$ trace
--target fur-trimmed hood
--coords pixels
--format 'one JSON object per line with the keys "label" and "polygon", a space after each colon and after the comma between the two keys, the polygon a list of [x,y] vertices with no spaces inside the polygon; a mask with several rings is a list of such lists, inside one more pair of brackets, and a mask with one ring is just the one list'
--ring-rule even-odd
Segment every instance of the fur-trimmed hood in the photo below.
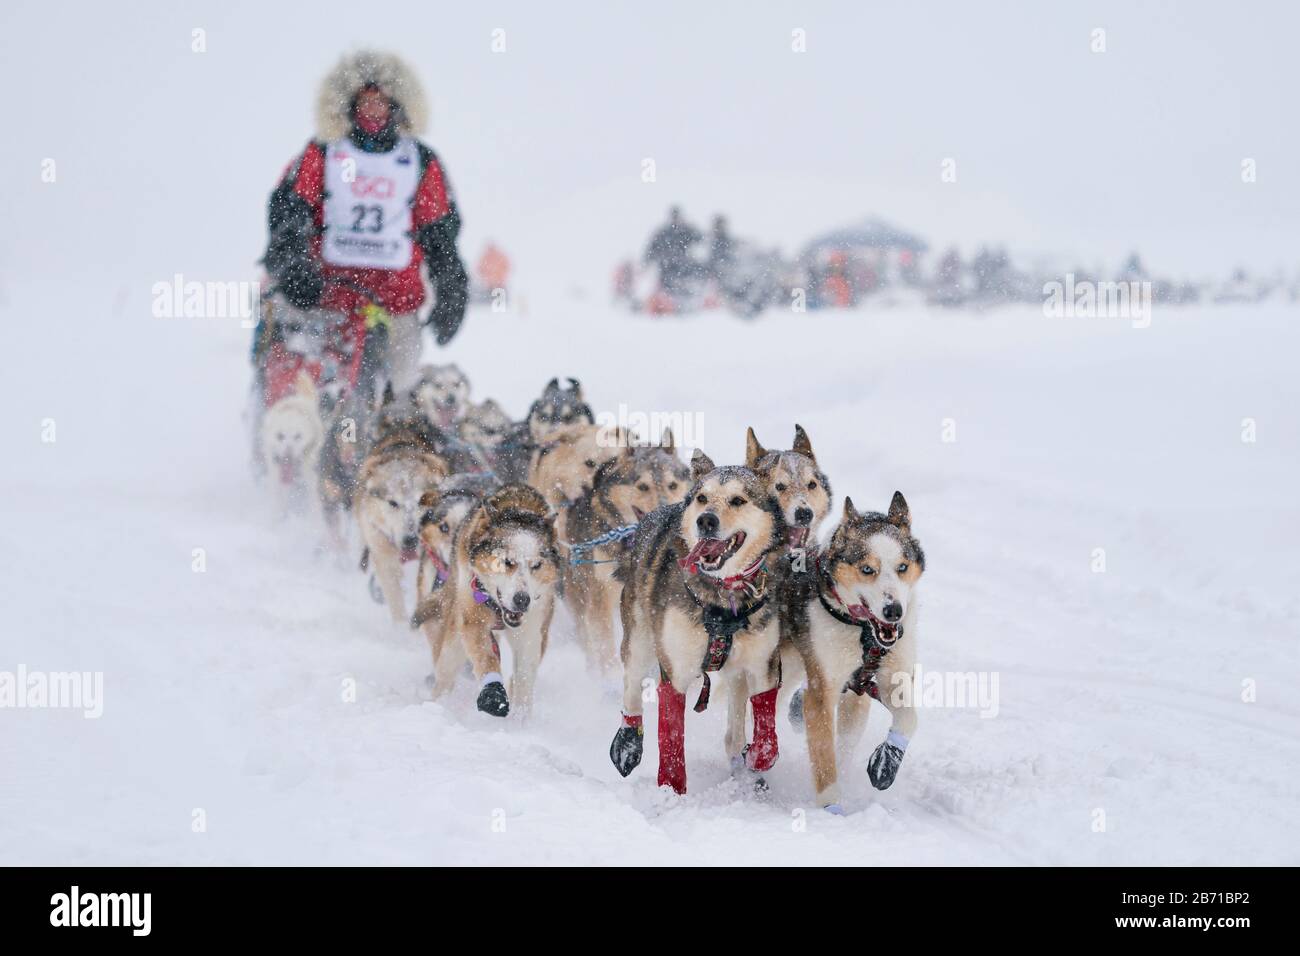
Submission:
{"label": "fur-trimmed hood", "polygon": [[397,127],[404,133],[418,135],[424,131],[428,118],[428,108],[422,87],[414,71],[395,54],[371,50],[362,50],[344,56],[324,78],[319,89],[316,111],[316,134],[322,141],[330,141],[347,136],[352,126],[350,113],[354,97],[365,85],[377,85],[396,105]]}

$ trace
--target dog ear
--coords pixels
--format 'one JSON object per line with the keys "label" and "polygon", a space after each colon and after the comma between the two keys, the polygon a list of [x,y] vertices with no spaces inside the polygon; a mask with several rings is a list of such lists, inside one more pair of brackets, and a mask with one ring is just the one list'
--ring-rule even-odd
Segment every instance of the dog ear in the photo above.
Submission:
{"label": "dog ear", "polygon": [[570,385],[569,390],[573,395],[574,399],[579,402],[583,401],[582,389],[579,380],[571,377],[567,379]]}
{"label": "dog ear", "polygon": [[896,490],[892,498],[887,518],[890,522],[905,530],[910,527],[910,509],[902,493]]}
{"label": "dog ear", "polygon": [[692,481],[697,481],[715,469],[715,465],[712,461],[702,450],[696,449],[691,460],[691,473]]}
{"label": "dog ear", "polygon": [[817,462],[808,436],[801,425],[795,424],[794,438],[792,446],[793,451],[806,457],[815,463]]}
{"label": "dog ear", "polygon": [[667,450],[675,450],[674,437],[671,428],[665,426],[660,439],[660,447]]}
{"label": "dog ear", "polygon": [[850,497],[845,497],[844,504],[844,511],[843,518],[844,522],[854,522],[858,520],[860,516],[853,504]]}
{"label": "dog ear", "polygon": [[[593,488],[600,488],[611,471],[617,468],[619,463],[619,458],[615,457],[607,460],[598,467],[592,477],[591,484]],[[631,451],[628,447],[623,453],[630,455]]]}
{"label": "dog ear", "polygon": [[760,459],[767,453],[758,441],[752,426],[747,429],[746,440],[746,467],[752,470]]}

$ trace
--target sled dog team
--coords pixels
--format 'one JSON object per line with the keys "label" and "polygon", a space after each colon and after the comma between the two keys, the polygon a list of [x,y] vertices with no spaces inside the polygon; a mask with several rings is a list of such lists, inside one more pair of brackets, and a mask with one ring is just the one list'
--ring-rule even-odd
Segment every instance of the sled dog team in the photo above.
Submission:
{"label": "sled dog team", "polygon": [[[318,396],[309,380],[264,413],[258,448],[283,508],[304,507],[321,518],[333,544],[342,549],[344,512],[351,512],[363,545],[361,568],[371,573],[372,595],[386,605],[395,623],[421,629],[432,651],[435,699],[446,694],[469,666],[480,689],[476,706],[488,715],[528,714],[557,602],[565,602],[591,667],[602,672],[623,665],[623,712],[609,754],[620,775],[630,775],[643,757],[642,680],[658,679],[658,784],[686,792],[685,736],[687,692],[701,684],[693,709],[702,713],[720,687],[727,711],[724,750],[736,772],[760,775],[778,760],[776,713],[782,695],[792,722],[805,728],[817,799],[828,811],[840,812],[839,767],[851,760],[873,698],[890,710],[892,727],[867,760],[868,777],[878,790],[892,784],[917,723],[912,701],[892,688],[911,683],[917,637],[916,587],[926,565],[907,503],[897,491],[885,512],[859,511],[846,496],[841,520],[821,546],[818,532],[832,510],[832,490],[800,425],[788,450],[768,450],[749,429],[744,465],[718,465],[697,449],[688,467],[680,461],[670,431],[648,443],[622,429],[597,426],[577,380],[551,379],[522,422],[513,422],[494,401],[471,402],[468,378],[454,365],[425,367],[407,396],[387,389],[377,405]],[[419,562],[413,615],[402,592],[403,563]],[[511,646],[512,674],[502,675],[502,640]]]}

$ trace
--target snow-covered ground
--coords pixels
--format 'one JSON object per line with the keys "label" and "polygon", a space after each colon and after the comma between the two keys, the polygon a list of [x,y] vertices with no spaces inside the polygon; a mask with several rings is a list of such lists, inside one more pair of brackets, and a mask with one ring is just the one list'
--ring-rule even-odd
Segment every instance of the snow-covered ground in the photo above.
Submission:
{"label": "snow-covered ground", "polygon": [[[887,725],[876,707],[858,761],[844,772],[848,817],[832,818],[814,807],[804,740],[780,718],[782,755],[762,798],[731,781],[722,753],[722,706],[687,720],[692,793],[681,799],[655,790],[653,733],[641,768],[623,781],[606,757],[619,709],[611,690],[589,675],[563,616],[540,674],[537,715],[527,727],[479,715],[466,685],[445,705],[426,700],[427,648],[417,635],[392,630],[353,565],[313,558],[306,529],[276,525],[249,474],[242,423],[248,332],[231,320],[151,319],[141,290],[87,280],[76,306],[51,315],[47,288],[14,283],[0,311],[14,357],[6,371],[5,466],[0,473],[0,578],[4,599],[0,670],[102,671],[103,716],[55,710],[0,710],[0,863],[96,863],[1299,863],[1300,732],[1297,571],[1300,385],[1289,367],[1300,340],[1294,308],[1159,310],[1146,330],[1119,319],[1047,320],[1036,308],[979,315],[924,310],[770,315],[751,325],[721,314],[655,322],[556,294],[509,315],[475,310],[449,355],[515,415],[554,373],[580,376],[596,408],[701,413],[704,449],[719,462],[740,460],[746,424],[771,446],[787,446],[794,421],[806,426],[838,497],[879,509],[896,487],[907,495],[928,558],[918,639],[924,668],[998,675],[997,716],[956,708],[926,710],[896,785],[883,794],[869,788],[863,760]],[[1245,418],[1256,421],[1257,442],[1242,442]],[[205,549],[206,571],[193,571],[193,549]],[[55,442],[42,441],[43,420],[54,419]]]}
{"label": "snow-covered ground", "polygon": [[[11,94],[0,168],[8,228],[0,231],[0,680],[17,670],[102,672],[102,717],[51,709],[0,709],[0,863],[1300,863],[1300,688],[1299,309],[1277,305],[1155,310],[1149,329],[1121,319],[1048,319],[1036,308],[940,314],[919,306],[857,312],[651,320],[616,311],[603,298],[613,269],[679,201],[695,223],[726,212],[737,235],[792,253],[816,233],[878,214],[932,242],[926,271],[952,241],[968,256],[983,242],[1114,267],[1135,248],[1158,274],[1292,273],[1300,188],[1283,170],[1295,150],[1293,7],[1225,17],[1218,4],[1091,4],[1087,18],[1046,5],[918,5],[604,4],[574,23],[537,4],[375,6],[360,23],[351,4],[321,0],[308,18],[292,5],[232,3],[0,5],[0,74]],[[927,708],[894,788],[873,792],[863,765],[886,720],[874,713],[856,764],[844,770],[846,818],[815,808],[804,743],[781,718],[781,758],[761,799],[731,782],[722,753],[722,706],[687,719],[691,793],[682,800],[656,792],[653,733],[641,768],[624,781],[606,757],[619,702],[586,668],[562,616],[540,674],[536,720],[527,728],[479,715],[467,686],[444,705],[427,702],[424,641],[390,627],[352,562],[313,559],[314,534],[275,523],[246,463],[247,331],[234,319],[155,319],[150,289],[173,278],[218,282],[255,279],[270,186],[310,135],[315,84],[341,52],[368,44],[404,53],[430,90],[436,147],[466,217],[461,250],[470,263],[495,238],[516,262],[511,312],[475,311],[446,355],[517,416],[552,375],[579,376],[597,409],[701,414],[703,447],[717,462],[741,460],[747,424],[772,448],[804,424],[841,500],[879,509],[901,488],[927,553],[918,657],[926,670],[998,675],[998,713]]]}

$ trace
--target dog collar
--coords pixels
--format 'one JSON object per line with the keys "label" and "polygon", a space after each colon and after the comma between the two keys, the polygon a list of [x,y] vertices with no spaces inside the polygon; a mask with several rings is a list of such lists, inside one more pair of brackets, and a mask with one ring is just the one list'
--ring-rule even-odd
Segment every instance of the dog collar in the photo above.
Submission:
{"label": "dog collar", "polygon": [[[766,552],[757,558],[751,565],[734,575],[721,578],[710,577],[708,578],[727,591],[745,591],[754,597],[761,596],[766,585]],[[689,575],[700,575],[699,562],[688,557],[678,560],[679,567]]]}
{"label": "dog collar", "polygon": [[[840,608],[846,607],[829,576],[822,567],[819,555],[816,561],[819,600],[826,611],[834,618],[842,623],[859,628],[859,639],[862,652],[862,663],[851,675],[844,688],[860,696],[866,693],[879,701],[879,692],[875,677],[883,659],[897,642],[904,637],[903,624],[891,625],[881,621],[866,607],[868,618],[858,618],[844,612]],[[827,600],[824,588],[828,588],[838,607]]]}

